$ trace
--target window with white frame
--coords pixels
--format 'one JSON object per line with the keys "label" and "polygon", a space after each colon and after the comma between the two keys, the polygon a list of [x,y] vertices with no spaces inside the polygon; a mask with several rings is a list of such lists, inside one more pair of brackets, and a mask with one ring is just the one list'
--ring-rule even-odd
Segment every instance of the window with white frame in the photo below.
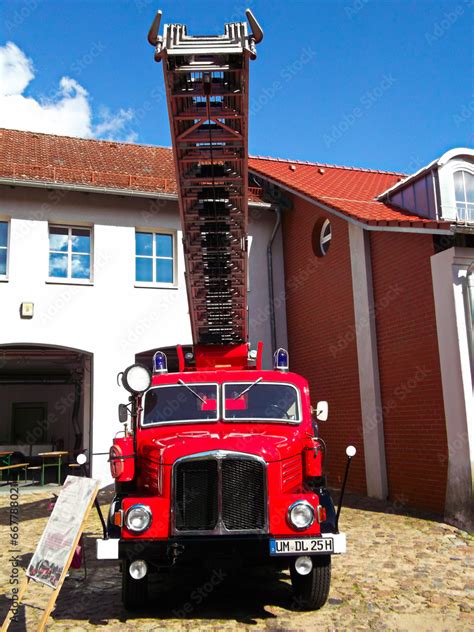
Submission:
{"label": "window with white frame", "polygon": [[454,173],[455,203],[456,202],[457,217],[458,221],[466,222],[474,222],[474,174],[471,173],[465,170],[459,170]]}
{"label": "window with white frame", "polygon": [[175,251],[174,234],[170,233],[142,231],[136,230],[136,281],[138,284],[167,285],[171,285],[175,284],[175,262],[174,264]]}
{"label": "window with white frame", "polygon": [[60,226],[49,226],[49,279],[70,280],[81,282],[90,280],[91,276],[91,229],[87,228]]}
{"label": "window with white frame", "polygon": [[7,274],[7,268],[8,246],[8,222],[4,221],[0,221],[0,278],[6,278]]}
{"label": "window with white frame", "polygon": [[324,257],[328,252],[332,238],[332,228],[329,219],[322,217],[315,222],[312,234],[312,245],[314,254],[318,257]]}

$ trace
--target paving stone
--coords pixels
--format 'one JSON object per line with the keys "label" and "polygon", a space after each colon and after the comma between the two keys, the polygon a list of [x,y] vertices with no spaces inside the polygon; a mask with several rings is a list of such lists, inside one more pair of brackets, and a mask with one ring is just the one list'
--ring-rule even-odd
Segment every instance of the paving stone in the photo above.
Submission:
{"label": "paving stone", "polygon": [[[340,526],[348,534],[348,554],[334,558],[330,598],[324,608],[316,612],[299,612],[291,609],[292,600],[288,572],[274,577],[254,571],[228,578],[199,604],[190,601],[197,579],[173,574],[164,581],[151,583],[152,603],[146,612],[131,615],[124,610],[121,603],[120,575],[117,563],[94,560],[94,538],[100,534],[100,525],[96,514],[92,512],[86,526],[87,581],[76,581],[84,576],[82,570],[72,571],[65,583],[47,627],[48,632],[85,632],[102,629],[108,632],[132,632],[162,630],[168,632],[247,630],[281,632],[313,631],[342,632],[360,630],[404,630],[464,632],[474,628],[474,607],[472,573],[474,562],[474,540],[454,527],[414,515],[397,515],[381,502],[352,496],[351,506],[343,509]],[[19,553],[21,564],[25,568],[48,518],[48,499],[51,494],[21,492],[20,499]],[[9,604],[9,578],[12,567],[9,557],[9,529],[8,494],[1,494],[0,502],[0,618],[4,616]],[[39,585],[30,585],[27,602],[33,605],[20,613],[20,622],[28,631],[35,629],[41,615],[39,606],[45,603],[45,592]],[[181,618],[176,614],[187,600],[191,602],[193,612]],[[110,494],[102,493],[99,500],[105,505],[110,501]]]}

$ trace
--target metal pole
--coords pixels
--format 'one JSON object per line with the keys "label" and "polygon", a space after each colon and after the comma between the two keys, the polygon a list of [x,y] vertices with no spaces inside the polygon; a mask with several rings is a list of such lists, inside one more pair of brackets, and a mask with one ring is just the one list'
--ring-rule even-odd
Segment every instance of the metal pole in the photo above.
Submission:
{"label": "metal pole", "polygon": [[[100,506],[97,495],[94,500],[94,505],[96,509],[100,519],[102,527],[103,533],[103,539],[106,540],[108,539],[108,532],[107,528]],[[80,464],[83,476],[90,478],[89,477],[88,469],[85,462]]]}
{"label": "metal pole", "polygon": [[338,504],[338,508],[336,516],[336,533],[340,530],[338,528],[339,518],[342,506],[342,502],[343,498],[348,477],[349,470],[351,462],[353,457],[348,455],[343,482],[340,495]]}

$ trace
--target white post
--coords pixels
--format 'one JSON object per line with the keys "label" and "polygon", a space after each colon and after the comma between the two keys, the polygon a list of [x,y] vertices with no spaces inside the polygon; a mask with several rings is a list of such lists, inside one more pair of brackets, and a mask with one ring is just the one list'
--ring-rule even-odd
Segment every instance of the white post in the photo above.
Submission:
{"label": "white post", "polygon": [[375,320],[369,237],[368,232],[349,222],[349,235],[356,336],[363,432],[367,492],[369,496],[383,499],[387,498],[388,489],[384,440],[382,405],[380,387]]}

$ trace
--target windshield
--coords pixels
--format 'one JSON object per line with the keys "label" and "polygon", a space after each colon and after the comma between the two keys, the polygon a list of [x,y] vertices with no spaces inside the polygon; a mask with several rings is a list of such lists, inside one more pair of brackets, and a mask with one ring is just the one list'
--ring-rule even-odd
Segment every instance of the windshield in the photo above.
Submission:
{"label": "windshield", "polygon": [[298,391],[294,386],[287,384],[252,382],[239,382],[237,383],[229,383],[224,385],[224,400],[225,404],[224,419],[229,420],[239,419],[246,420],[266,420],[289,421],[300,421],[298,398]]}
{"label": "windshield", "polygon": [[201,384],[191,383],[189,388],[183,385],[162,386],[150,389],[145,395],[144,412],[142,426],[173,422],[212,421],[216,421],[218,417],[217,384]]}

